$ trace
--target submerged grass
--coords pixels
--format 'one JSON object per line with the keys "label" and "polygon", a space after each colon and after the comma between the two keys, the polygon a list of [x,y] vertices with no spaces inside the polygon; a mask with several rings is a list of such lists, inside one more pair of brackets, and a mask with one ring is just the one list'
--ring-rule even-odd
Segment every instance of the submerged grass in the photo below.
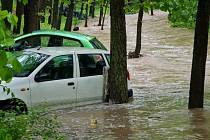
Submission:
{"label": "submerged grass", "polygon": [[46,110],[33,110],[29,112],[26,114],[18,115],[14,112],[5,112],[1,111],[0,114],[0,139],[3,140],[16,140],[20,139],[24,140],[33,139],[54,139],[63,140],[64,136],[60,133],[58,129],[60,127],[55,115],[52,115],[46,114]]}

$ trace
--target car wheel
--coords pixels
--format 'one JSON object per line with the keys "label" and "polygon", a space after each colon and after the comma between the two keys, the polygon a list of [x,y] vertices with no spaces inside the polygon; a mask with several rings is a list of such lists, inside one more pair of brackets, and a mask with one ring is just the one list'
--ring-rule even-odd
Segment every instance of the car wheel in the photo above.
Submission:
{"label": "car wheel", "polygon": [[14,98],[15,99],[8,99],[3,102],[5,103],[2,103],[1,109],[4,111],[12,111],[18,114],[22,114],[27,113],[27,107],[26,105],[22,100]]}

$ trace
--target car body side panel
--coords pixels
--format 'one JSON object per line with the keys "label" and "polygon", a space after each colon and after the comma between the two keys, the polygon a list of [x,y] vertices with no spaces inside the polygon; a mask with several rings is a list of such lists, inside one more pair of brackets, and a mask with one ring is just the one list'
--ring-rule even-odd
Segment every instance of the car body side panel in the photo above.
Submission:
{"label": "car body side panel", "polygon": [[[51,60],[54,56],[52,56],[45,62],[34,71],[30,77],[30,81],[31,97],[31,101],[32,105],[37,105],[41,103],[53,104],[71,104],[76,102],[76,88],[77,84],[76,71],[76,66],[75,55],[73,55],[74,64],[73,75],[74,78],[65,79],[49,81],[41,82],[36,82],[34,79],[35,75],[39,72],[44,65]],[[68,85],[68,83],[74,83],[74,85]]]}
{"label": "car body side panel", "polygon": [[101,100],[102,102],[103,85],[103,76],[101,75],[95,75],[97,76],[80,77],[79,76],[78,81],[77,98],[77,102],[80,102],[94,100]]}
{"label": "car body side panel", "polygon": [[[28,77],[22,78],[22,77],[20,78],[15,78],[17,77],[13,78],[11,82],[9,83],[2,84],[8,88],[10,88],[11,92],[14,94],[15,98],[21,99],[25,104],[30,105],[30,94],[29,81]],[[7,94],[5,91],[4,93],[2,88],[0,88],[0,100],[4,100],[12,98],[12,94],[11,93]]]}

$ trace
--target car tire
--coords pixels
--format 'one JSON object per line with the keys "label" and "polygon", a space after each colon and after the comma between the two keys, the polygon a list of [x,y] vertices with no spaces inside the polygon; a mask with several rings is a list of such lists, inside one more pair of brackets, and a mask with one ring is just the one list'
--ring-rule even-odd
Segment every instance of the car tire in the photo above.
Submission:
{"label": "car tire", "polygon": [[28,109],[27,111],[27,107],[26,105],[22,100],[15,98],[11,99],[9,99],[2,101],[0,109],[4,111],[11,111],[16,113],[17,114],[22,114],[27,113]]}

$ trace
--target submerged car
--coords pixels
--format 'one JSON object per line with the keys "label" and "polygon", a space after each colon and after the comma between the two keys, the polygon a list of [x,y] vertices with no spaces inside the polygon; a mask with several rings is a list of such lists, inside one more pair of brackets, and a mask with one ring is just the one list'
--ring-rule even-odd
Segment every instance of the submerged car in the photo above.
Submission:
{"label": "submerged car", "polygon": [[[83,104],[91,103],[102,102],[103,86],[103,66],[109,66],[109,61],[110,55],[108,51],[96,49],[79,48],[67,47],[44,47],[42,48],[38,48],[28,49],[18,56],[18,60],[22,65],[22,71],[18,73],[15,73],[13,78],[11,82],[4,85],[10,88],[13,92],[16,97],[12,99],[12,94],[1,93],[4,91],[0,91],[0,108],[6,110],[11,108],[17,105],[14,101],[19,101],[22,105],[22,111],[27,110],[28,107],[34,106],[38,105],[42,103],[47,103],[47,105],[78,104],[82,103]],[[129,90],[129,97],[131,94],[132,90]]]}
{"label": "submerged car", "polygon": [[15,38],[15,44],[12,48],[11,46],[11,50],[16,51],[25,50],[23,49],[33,48],[38,46],[47,47],[57,47],[61,46],[72,47],[80,47],[91,48],[107,50],[106,48],[96,37],[88,35],[72,32],[56,30],[38,30],[40,31],[35,31],[31,33],[20,36]]}

